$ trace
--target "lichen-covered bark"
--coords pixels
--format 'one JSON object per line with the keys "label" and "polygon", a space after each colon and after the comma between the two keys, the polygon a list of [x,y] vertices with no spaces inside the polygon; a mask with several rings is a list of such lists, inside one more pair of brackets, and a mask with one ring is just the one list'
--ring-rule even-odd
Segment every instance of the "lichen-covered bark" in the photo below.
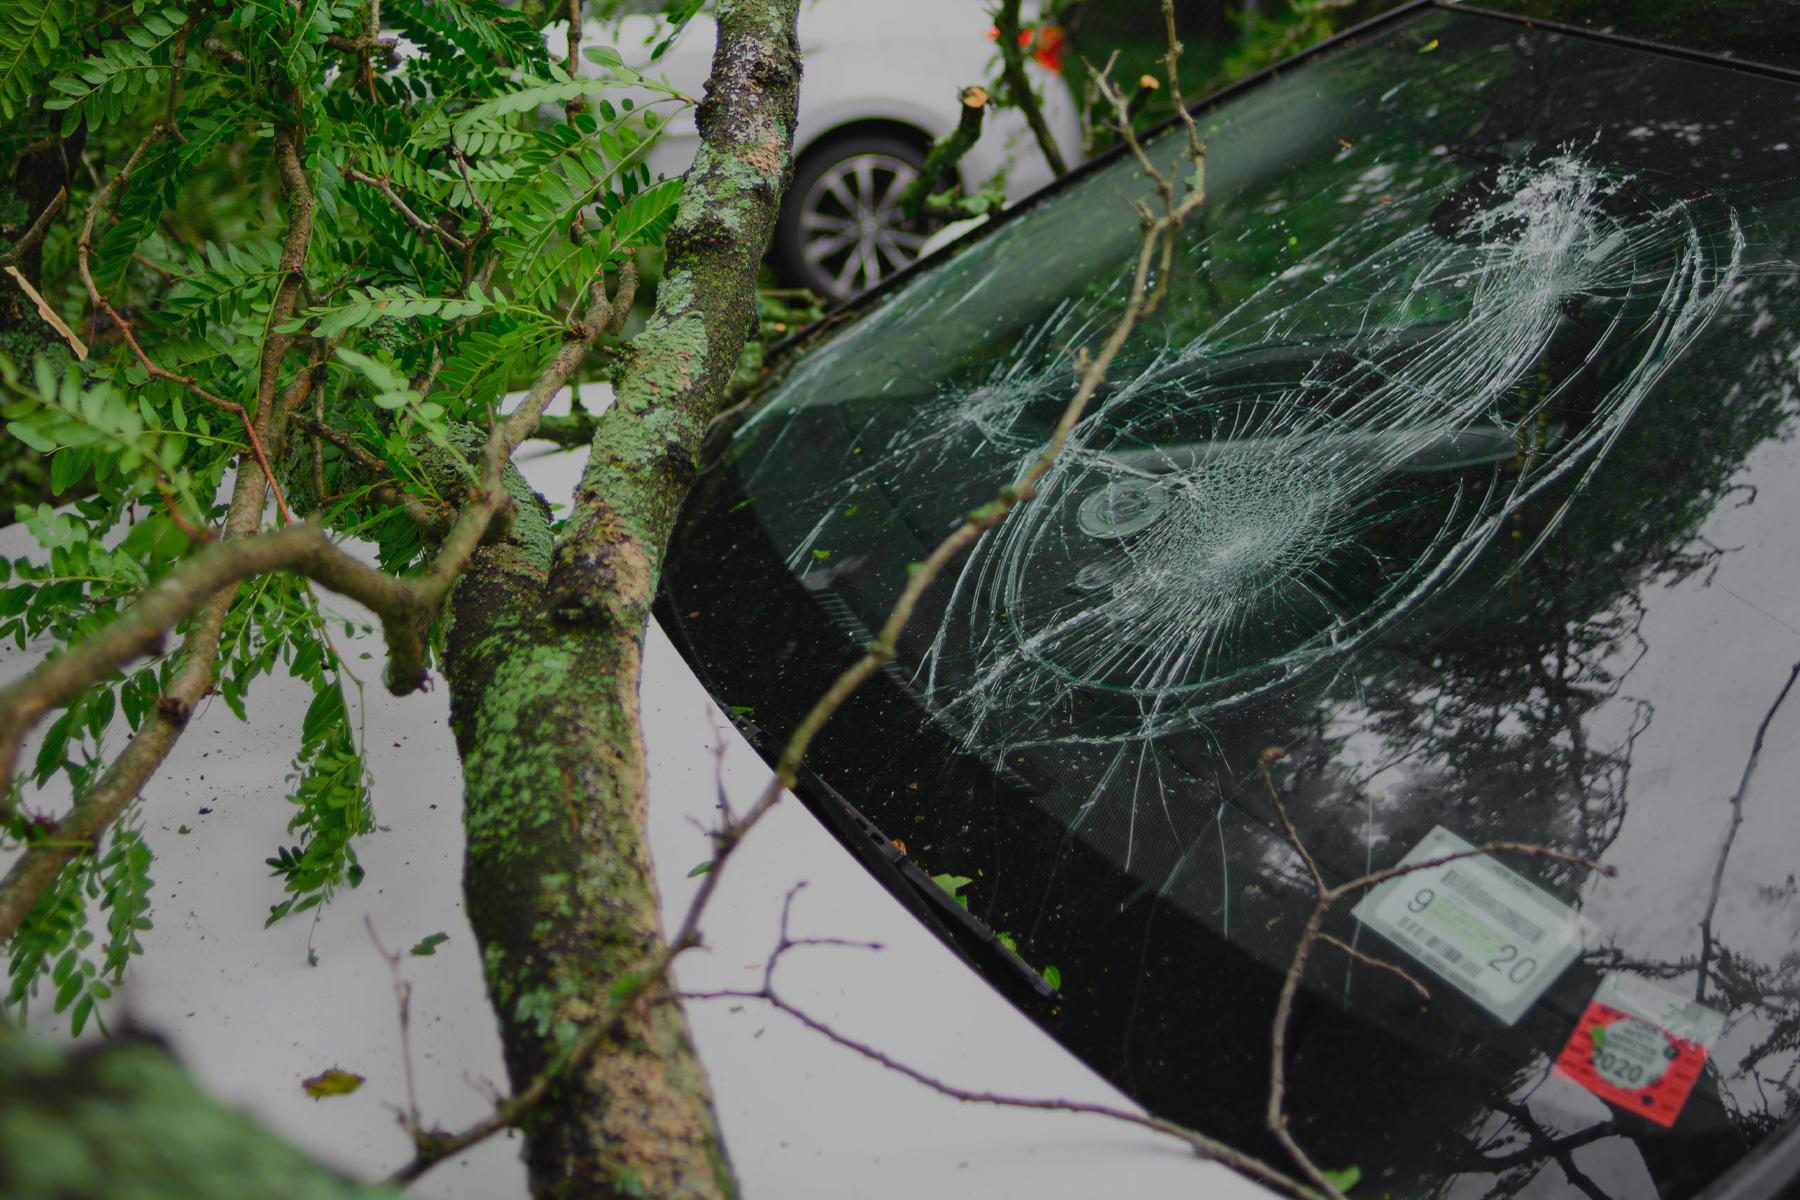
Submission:
{"label": "lichen-covered bark", "polygon": [[[788,173],[801,63],[795,33],[797,0],[725,0],[712,79],[697,119],[704,140],[672,229],[657,312],[637,340],[614,406],[601,421],[567,532],[553,545],[542,511],[527,503],[506,544],[480,550],[453,596],[444,667],[452,686],[453,721],[466,777],[466,890],[514,1085],[523,1088],[580,1032],[612,987],[660,950],[659,906],[645,835],[646,775],[637,705],[642,638],[666,542],[695,469],[695,455],[753,322],[755,277]],[[654,995],[638,1006],[592,1059],[563,1078],[526,1124],[535,1194],[558,1197],[724,1197],[735,1192],[702,1067],[694,1055],[680,1004]]]}

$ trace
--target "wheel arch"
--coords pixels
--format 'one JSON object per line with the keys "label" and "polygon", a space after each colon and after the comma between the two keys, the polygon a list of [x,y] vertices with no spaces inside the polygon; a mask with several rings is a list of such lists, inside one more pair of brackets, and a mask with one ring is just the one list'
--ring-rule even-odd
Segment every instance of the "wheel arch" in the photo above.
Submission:
{"label": "wheel arch", "polygon": [[911,145],[922,154],[928,152],[933,138],[925,129],[906,121],[888,117],[867,117],[850,119],[834,125],[809,138],[795,156],[796,164],[845,141],[868,136],[885,136]]}

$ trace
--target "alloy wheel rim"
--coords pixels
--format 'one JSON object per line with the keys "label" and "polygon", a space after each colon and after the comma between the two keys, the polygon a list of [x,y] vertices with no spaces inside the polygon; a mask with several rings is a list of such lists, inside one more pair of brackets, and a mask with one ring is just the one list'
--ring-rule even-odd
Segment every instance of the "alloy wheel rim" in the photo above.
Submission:
{"label": "alloy wheel rim", "polygon": [[871,152],[857,155],[834,164],[816,180],[803,200],[800,222],[803,261],[830,297],[843,300],[868,289],[916,259],[926,235],[905,229],[898,204],[900,195],[917,176],[915,167],[892,155]]}

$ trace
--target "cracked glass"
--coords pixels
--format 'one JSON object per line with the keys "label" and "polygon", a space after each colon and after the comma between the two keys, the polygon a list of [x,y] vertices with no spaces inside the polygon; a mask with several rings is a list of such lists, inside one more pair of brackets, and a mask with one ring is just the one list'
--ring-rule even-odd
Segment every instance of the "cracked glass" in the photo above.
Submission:
{"label": "cracked glass", "polygon": [[[1440,9],[1383,29],[1206,113],[1208,202],[1184,228],[1157,313],[1140,323],[1035,499],[987,534],[928,593],[890,665],[843,711],[811,755],[817,775],[928,875],[962,875],[968,910],[1061,988],[1045,998],[978,945],[968,956],[1046,1028],[1146,1106],[1286,1166],[1262,1125],[1274,1004],[1314,898],[1302,862],[1280,835],[1255,769],[1265,746],[1286,748],[1273,774],[1302,840],[1332,884],[1392,866],[1423,846],[1520,842],[1608,863],[1612,878],[1570,863],[1503,854],[1333,908],[1324,932],[1427,988],[1324,944],[1311,953],[1288,1042],[1291,1128],[1321,1166],[1360,1169],[1359,1195],[1686,1197],[1701,1191],[1789,1119],[1800,1096],[1799,813],[1785,795],[1800,762],[1800,701],[1784,707],[1800,660],[1800,456],[1791,442],[1800,347],[1800,112],[1793,82]],[[880,627],[913,562],[1034,458],[1074,388],[1074,355],[1099,345],[1123,310],[1146,181],[1122,159],[1047,197],[791,359],[703,477],[668,565],[669,621],[722,702],[778,740]],[[1178,137],[1150,149],[1179,168]]]}

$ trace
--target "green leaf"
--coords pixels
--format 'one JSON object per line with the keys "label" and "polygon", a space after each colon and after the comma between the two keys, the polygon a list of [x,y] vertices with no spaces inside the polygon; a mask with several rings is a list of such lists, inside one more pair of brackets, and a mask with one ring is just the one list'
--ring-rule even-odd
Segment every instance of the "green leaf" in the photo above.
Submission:
{"label": "green leaf", "polygon": [[709,873],[714,869],[714,863],[711,859],[700,863],[687,873],[687,878],[692,878]]}
{"label": "green leaf", "polygon": [[550,62],[551,79],[527,78],[523,87],[512,93],[475,106],[457,118],[456,128],[459,133],[491,118],[530,111],[542,105],[561,105],[580,97],[597,96],[610,88],[627,87],[646,87],[671,95],[676,94],[672,87],[645,78],[629,68],[621,66],[614,68],[611,76],[604,78],[569,78],[557,63]]}
{"label": "green leaf", "polygon": [[330,1096],[354,1093],[365,1081],[364,1077],[335,1067],[302,1081],[302,1086],[308,1095],[318,1099]]}
{"label": "green leaf", "polygon": [[620,247],[658,243],[673,220],[682,192],[683,180],[679,178],[663,182],[638,195],[626,204],[614,221],[614,244]]}
{"label": "green leaf", "polygon": [[1061,990],[1061,976],[1060,971],[1055,965],[1046,965],[1041,972],[1041,976],[1050,986],[1054,990]]}
{"label": "green leaf", "polygon": [[933,876],[931,881],[952,896],[956,896],[961,887],[973,882],[972,878],[947,873]]}
{"label": "green leaf", "polygon": [[1353,1165],[1339,1170],[1322,1170],[1321,1174],[1331,1185],[1342,1192],[1346,1192],[1355,1187],[1361,1178],[1361,1172],[1358,1166]]}
{"label": "green leaf", "polygon": [[343,722],[347,713],[341,689],[334,686],[321,690],[310,705],[303,722],[302,743],[308,745],[318,742],[331,726]]}
{"label": "green leaf", "polygon": [[410,948],[409,954],[416,956],[434,956],[438,945],[445,943],[449,940],[449,935],[444,932],[438,932],[424,938]]}

